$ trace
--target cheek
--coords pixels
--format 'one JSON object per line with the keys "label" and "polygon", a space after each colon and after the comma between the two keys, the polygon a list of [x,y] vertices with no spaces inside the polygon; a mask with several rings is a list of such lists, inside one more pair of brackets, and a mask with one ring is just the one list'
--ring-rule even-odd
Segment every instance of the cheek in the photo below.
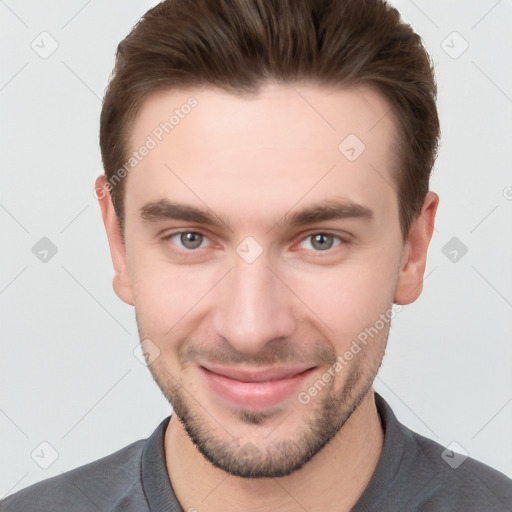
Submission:
{"label": "cheek", "polygon": [[216,283],[211,271],[200,270],[193,266],[181,266],[171,265],[159,257],[140,257],[137,262],[133,262],[130,271],[134,295],[134,302],[138,320],[147,335],[151,334],[161,339],[169,336],[173,338],[178,334],[181,324],[185,324],[187,319],[195,316],[200,312],[202,299]]}
{"label": "cheek", "polygon": [[[304,319],[313,324],[329,338],[339,339],[341,343],[348,343],[367,327],[374,324],[381,314],[386,312],[391,306],[396,285],[398,258],[396,247],[391,245],[358,251],[337,265],[276,269],[293,292],[284,307],[294,304],[293,309],[298,323]],[[130,251],[133,256],[128,261],[139,325],[145,336],[163,340],[179,339],[188,334],[186,330],[192,320],[197,329],[202,320],[208,323],[208,312],[219,303],[216,297],[220,289],[216,285],[228,267],[221,265],[172,265],[156,249],[152,251],[140,244],[133,244]]]}
{"label": "cheek", "polygon": [[346,261],[338,266],[334,266],[320,271],[305,273],[299,276],[295,276],[296,281],[290,286],[306,305],[318,318],[323,327],[318,324],[329,338],[339,339],[341,343],[348,343],[367,327],[373,325],[380,315],[389,311],[392,305],[397,277],[397,261],[394,255],[379,250],[379,256],[361,258]]}

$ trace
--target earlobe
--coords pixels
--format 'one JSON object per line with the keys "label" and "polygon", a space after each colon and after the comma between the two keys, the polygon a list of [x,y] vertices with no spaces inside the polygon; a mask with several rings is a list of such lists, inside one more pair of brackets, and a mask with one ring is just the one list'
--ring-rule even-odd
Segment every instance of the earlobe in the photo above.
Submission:
{"label": "earlobe", "polygon": [[423,288],[423,281],[426,264],[427,251],[433,232],[436,212],[439,202],[439,198],[437,194],[433,192],[428,192],[425,198],[420,215],[413,221],[409,233],[408,239],[403,249],[402,258],[394,300],[395,303],[405,305],[414,302],[420,295]]}
{"label": "earlobe", "polygon": [[96,191],[107,236],[114,268],[113,288],[118,297],[129,305],[134,305],[133,298],[133,292],[130,278],[127,267],[125,245],[122,239],[120,225],[113,206],[109,189],[109,184],[105,175],[100,175],[96,180],[95,185]]}

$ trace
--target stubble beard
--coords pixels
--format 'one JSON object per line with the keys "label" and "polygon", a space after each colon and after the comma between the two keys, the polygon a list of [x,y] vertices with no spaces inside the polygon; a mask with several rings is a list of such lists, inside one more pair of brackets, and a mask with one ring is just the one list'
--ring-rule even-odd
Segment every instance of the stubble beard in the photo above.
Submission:
{"label": "stubble beard", "polygon": [[[306,409],[308,414],[296,429],[293,435],[283,439],[262,443],[233,438],[228,432],[231,428],[224,429],[168,371],[158,363],[149,366],[153,378],[172,407],[187,434],[202,455],[214,466],[231,475],[246,478],[275,478],[289,475],[301,468],[326,446],[343,427],[371,389],[382,362],[384,350],[373,359],[363,349],[354,359],[352,364],[342,370],[349,372],[340,390],[334,389],[337,378],[330,381],[331,386],[326,386],[307,404],[300,406],[299,413]],[[238,409],[233,412],[237,419],[247,425],[261,425],[274,414],[246,409]],[[386,333],[382,333],[385,348],[389,331],[389,325]],[[294,410],[283,423],[297,415]]]}

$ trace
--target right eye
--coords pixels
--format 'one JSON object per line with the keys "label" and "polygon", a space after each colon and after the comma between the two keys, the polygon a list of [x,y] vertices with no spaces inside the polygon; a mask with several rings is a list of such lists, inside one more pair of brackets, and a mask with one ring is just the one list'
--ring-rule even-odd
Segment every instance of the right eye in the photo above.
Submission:
{"label": "right eye", "polygon": [[175,245],[184,250],[191,251],[207,246],[202,243],[209,241],[204,235],[198,232],[192,231],[180,231],[166,236],[163,240],[169,240]]}

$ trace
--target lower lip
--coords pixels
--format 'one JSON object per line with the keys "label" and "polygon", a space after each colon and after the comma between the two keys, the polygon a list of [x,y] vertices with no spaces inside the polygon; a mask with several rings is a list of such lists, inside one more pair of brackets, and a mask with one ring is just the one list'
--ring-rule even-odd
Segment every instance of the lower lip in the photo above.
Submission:
{"label": "lower lip", "polygon": [[289,397],[309,376],[317,368],[313,368],[287,378],[262,382],[244,382],[229,378],[219,374],[212,372],[201,366],[200,369],[205,376],[211,389],[218,395],[237,407],[248,407],[252,409],[264,409],[277,405]]}

